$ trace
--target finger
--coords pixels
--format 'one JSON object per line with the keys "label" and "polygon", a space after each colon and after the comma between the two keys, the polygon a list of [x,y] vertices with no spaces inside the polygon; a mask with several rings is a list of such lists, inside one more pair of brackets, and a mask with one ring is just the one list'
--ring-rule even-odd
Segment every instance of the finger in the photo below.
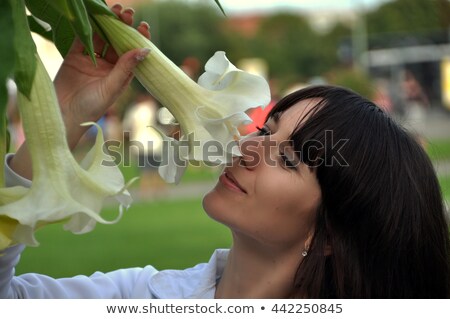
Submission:
{"label": "finger", "polygon": [[120,15],[120,19],[126,24],[131,26],[133,23],[133,17],[135,12],[134,9],[130,8],[125,8]]}
{"label": "finger", "polygon": [[144,21],[142,21],[136,29],[137,29],[139,33],[140,33],[145,37],[148,39],[152,38],[151,37],[150,31],[150,27],[148,23]]}
{"label": "finger", "polygon": [[[148,39],[152,38],[151,37],[150,30],[149,32],[150,27],[148,23],[143,21],[142,21],[136,29],[145,37]],[[118,59],[118,56],[114,49],[110,45],[104,57],[106,61],[110,62],[111,63],[116,63]]]}
{"label": "finger", "polygon": [[111,9],[116,15],[117,16],[119,17],[123,9],[123,6],[120,4],[116,4],[114,5],[113,5]]}
{"label": "finger", "polygon": [[106,80],[105,87],[105,93],[116,97],[118,93],[122,92],[129,83],[133,76],[132,73],[133,69],[147,56],[150,50],[145,48],[143,49],[135,49],[127,52],[120,57],[117,62],[113,69],[109,75]]}

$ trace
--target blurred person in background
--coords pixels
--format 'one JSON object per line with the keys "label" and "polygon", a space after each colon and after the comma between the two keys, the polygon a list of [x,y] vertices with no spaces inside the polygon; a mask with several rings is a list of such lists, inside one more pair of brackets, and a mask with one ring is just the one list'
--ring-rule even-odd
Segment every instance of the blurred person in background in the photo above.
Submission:
{"label": "blurred person in background", "polygon": [[430,102],[423,88],[418,79],[411,70],[406,69],[402,74],[402,80],[401,84],[404,109],[403,125],[414,135],[419,143],[426,149],[427,143],[424,136],[425,132],[426,121],[428,110],[430,107]]}
{"label": "blurred person in background", "polygon": [[129,140],[125,142],[126,151],[132,152],[137,161],[137,165],[140,172],[140,197],[155,195],[165,187],[165,183],[158,174],[158,167],[160,166],[162,154],[162,137],[153,127],[157,126],[157,116],[158,106],[156,101],[151,95],[144,93],[140,93],[136,98],[134,104],[126,111],[123,123],[123,127],[125,132],[129,133]]}

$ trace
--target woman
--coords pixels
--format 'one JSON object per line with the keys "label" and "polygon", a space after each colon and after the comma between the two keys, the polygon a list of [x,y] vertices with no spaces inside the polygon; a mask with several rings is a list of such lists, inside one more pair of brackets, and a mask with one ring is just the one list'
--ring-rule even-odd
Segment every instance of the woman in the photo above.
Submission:
{"label": "woman", "polygon": [[[234,241],[222,278],[227,280],[218,284],[217,293],[237,297],[236,287],[243,285],[242,278],[248,279],[247,288],[259,286],[250,282],[256,278],[265,278],[266,288],[281,287],[272,297],[405,298],[449,297],[449,234],[438,182],[428,157],[410,135],[373,103],[345,89],[332,87],[311,87],[292,93],[280,101],[269,114],[267,122],[257,135],[241,143],[242,156],[233,166],[226,169],[215,189],[205,196],[204,205],[207,214],[231,228]],[[269,148],[268,138],[275,143]]]}
{"label": "woman", "polygon": [[[158,271],[150,266],[64,279],[55,279],[36,274],[12,276],[23,246],[15,246],[7,249],[0,258],[0,297],[61,298],[283,298],[291,297],[331,298],[445,298],[449,296],[450,267],[449,262],[449,234],[439,187],[432,165],[420,146],[373,103],[345,89],[333,87],[311,87],[293,93],[284,98],[272,109],[264,126],[240,143],[242,155],[223,171],[216,186],[204,197],[203,205],[207,214],[231,229],[233,237],[232,249],[216,251],[208,264],[201,264],[191,269]],[[69,115],[82,105],[75,99],[63,93],[71,92],[57,85],[68,124],[86,121]],[[25,150],[17,153],[10,161],[7,173],[11,183],[21,183],[21,179],[13,171],[26,177],[20,167],[29,160]],[[91,121],[101,115],[110,100],[98,98],[94,115],[87,115]],[[113,9],[126,21],[131,22],[132,14],[117,6]],[[115,66],[125,64],[124,59],[131,61],[138,52],[130,52],[121,57]],[[68,129],[69,140],[76,144],[81,132]],[[109,82],[125,83],[127,77],[123,76]],[[80,98],[88,91],[81,89]],[[148,32],[144,24],[140,32]]]}

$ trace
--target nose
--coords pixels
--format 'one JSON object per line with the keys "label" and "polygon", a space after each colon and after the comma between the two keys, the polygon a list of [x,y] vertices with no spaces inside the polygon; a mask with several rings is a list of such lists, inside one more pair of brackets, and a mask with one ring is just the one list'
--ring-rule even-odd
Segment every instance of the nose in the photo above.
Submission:
{"label": "nose", "polygon": [[269,138],[265,138],[261,136],[254,136],[242,139],[239,143],[239,148],[242,155],[240,159],[240,164],[249,170],[253,170],[262,165],[262,164],[266,165],[272,163],[271,154],[271,150],[277,143]]}

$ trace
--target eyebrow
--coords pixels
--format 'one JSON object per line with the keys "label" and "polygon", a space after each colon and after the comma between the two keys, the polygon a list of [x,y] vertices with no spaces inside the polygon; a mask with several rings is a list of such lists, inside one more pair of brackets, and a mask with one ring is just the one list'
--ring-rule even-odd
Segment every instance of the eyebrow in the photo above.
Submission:
{"label": "eyebrow", "polygon": [[266,118],[265,124],[266,123],[270,121],[270,120],[274,122],[274,123],[278,125],[280,120],[280,118],[282,114],[281,112],[277,112],[275,113],[271,116]]}
{"label": "eyebrow", "polygon": [[278,112],[274,113],[271,117],[271,118],[277,125],[279,121],[282,114],[281,112]]}

